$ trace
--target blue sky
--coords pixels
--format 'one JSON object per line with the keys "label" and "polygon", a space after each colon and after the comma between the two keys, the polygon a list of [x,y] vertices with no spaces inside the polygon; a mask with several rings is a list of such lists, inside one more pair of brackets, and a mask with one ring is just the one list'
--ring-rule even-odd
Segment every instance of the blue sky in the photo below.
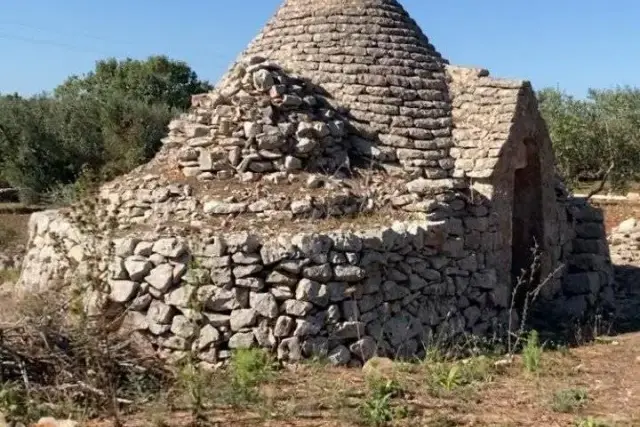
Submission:
{"label": "blue sky", "polygon": [[[193,0],[185,2],[158,0],[0,0],[0,92],[35,93],[53,88],[71,74],[81,74],[92,69],[96,60],[109,56],[143,58],[153,54],[163,54],[188,62],[201,77],[215,81],[275,11],[282,0]],[[531,80],[536,88],[558,86],[575,95],[582,96],[589,87],[605,88],[620,85],[640,85],[640,0],[403,0],[402,4],[418,22],[439,51],[454,64],[485,66],[496,76],[525,78]]]}

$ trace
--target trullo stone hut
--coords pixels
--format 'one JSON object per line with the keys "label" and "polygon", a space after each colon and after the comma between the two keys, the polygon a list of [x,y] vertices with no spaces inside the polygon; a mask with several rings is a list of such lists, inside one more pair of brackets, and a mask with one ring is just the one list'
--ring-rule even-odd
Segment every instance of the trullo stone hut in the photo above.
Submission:
{"label": "trullo stone hut", "polygon": [[[287,0],[211,93],[194,97],[192,109],[170,123],[163,147],[151,162],[102,187],[100,209],[91,221],[79,208],[35,214],[31,223],[31,242],[20,284],[32,291],[73,279],[89,265],[99,269],[102,287],[86,289],[88,302],[106,294],[108,304],[128,310],[125,326],[141,332],[165,356],[192,350],[207,362],[224,360],[234,348],[257,346],[271,348],[282,359],[291,361],[322,354],[337,364],[355,363],[374,355],[417,356],[435,339],[504,333],[523,307],[526,293],[543,283],[530,317],[536,326],[567,326],[606,312],[613,298],[612,273],[601,213],[569,195],[556,175],[550,138],[529,82],[492,78],[485,69],[450,66],[396,0]],[[524,268],[528,271],[519,291],[512,296]]]}

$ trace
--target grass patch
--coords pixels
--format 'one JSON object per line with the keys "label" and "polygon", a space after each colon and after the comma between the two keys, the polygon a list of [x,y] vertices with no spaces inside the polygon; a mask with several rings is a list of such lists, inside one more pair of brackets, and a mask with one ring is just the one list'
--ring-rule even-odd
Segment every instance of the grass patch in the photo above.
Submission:
{"label": "grass patch", "polygon": [[541,366],[541,362],[543,353],[543,347],[539,341],[538,331],[532,330],[527,337],[525,345],[523,349],[522,357],[525,370],[530,373],[534,373],[538,372]]}
{"label": "grass patch", "polygon": [[427,385],[429,393],[435,397],[446,397],[461,389],[468,389],[473,386],[484,383],[491,382],[498,371],[490,358],[484,356],[480,356],[460,361],[446,362],[438,362],[426,366],[427,372]]}
{"label": "grass patch", "polygon": [[260,349],[240,349],[233,353],[230,365],[227,371],[229,388],[226,392],[228,400],[232,405],[242,407],[260,400],[259,387],[262,384],[272,379],[275,375],[276,367],[276,363],[270,354],[264,350]]}
{"label": "grass patch", "polygon": [[574,424],[575,427],[613,427],[613,425],[605,421],[597,419],[592,417],[588,417],[588,418],[576,420]]}
{"label": "grass patch", "polygon": [[11,283],[15,283],[19,278],[20,274],[20,270],[11,268],[13,269],[10,269],[0,270],[0,285],[7,282]]}
{"label": "grass patch", "polygon": [[584,389],[575,389],[566,389],[558,391],[554,394],[551,407],[555,412],[564,413],[573,413],[585,407],[588,401],[588,392]]}
{"label": "grass patch", "polygon": [[18,237],[18,233],[15,229],[11,228],[6,224],[0,223],[0,248],[6,248],[16,241]]}
{"label": "grass patch", "polygon": [[393,399],[402,397],[403,391],[398,382],[394,380],[384,379],[377,377],[370,377],[367,379],[368,391],[368,398],[359,406],[359,413],[362,421],[367,425],[378,427],[385,426],[396,420],[407,418],[409,415],[409,409],[403,405],[392,405]]}

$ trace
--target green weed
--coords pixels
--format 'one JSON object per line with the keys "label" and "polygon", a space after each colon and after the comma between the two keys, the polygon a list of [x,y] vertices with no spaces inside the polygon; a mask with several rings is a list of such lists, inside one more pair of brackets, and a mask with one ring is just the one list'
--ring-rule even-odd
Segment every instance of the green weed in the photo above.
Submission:
{"label": "green weed", "polygon": [[526,372],[533,373],[538,372],[540,368],[543,351],[543,346],[539,342],[539,336],[538,331],[532,330],[527,337],[525,346],[523,350],[523,361]]}
{"label": "green weed", "polygon": [[408,416],[408,408],[405,406],[392,407],[392,399],[402,396],[402,387],[394,380],[387,380],[375,377],[367,379],[369,391],[369,396],[361,405],[359,409],[361,418],[366,424],[378,427],[386,425],[394,420],[405,418]]}
{"label": "green weed", "polygon": [[465,388],[473,385],[492,381],[496,371],[491,359],[481,356],[462,361],[437,363],[428,367],[427,380],[427,384],[430,392],[435,396],[440,396],[443,394],[449,394],[460,388]]}
{"label": "green weed", "polygon": [[20,275],[20,270],[16,269],[7,269],[5,270],[0,270],[0,286],[4,283],[14,283],[19,279]]}
{"label": "green weed", "polygon": [[237,406],[241,406],[258,401],[260,396],[259,395],[258,386],[267,381],[271,380],[275,373],[276,367],[276,363],[271,356],[265,351],[261,349],[239,349],[233,353],[228,373],[230,376],[229,381],[230,389],[228,395],[231,404]]}
{"label": "green weed", "polygon": [[584,407],[588,401],[588,395],[586,390],[582,389],[564,389],[556,392],[553,397],[551,408],[556,412],[565,413],[572,413]]}
{"label": "green weed", "polygon": [[608,422],[591,417],[589,417],[585,419],[580,419],[578,420],[574,423],[575,427],[610,427],[612,426]]}

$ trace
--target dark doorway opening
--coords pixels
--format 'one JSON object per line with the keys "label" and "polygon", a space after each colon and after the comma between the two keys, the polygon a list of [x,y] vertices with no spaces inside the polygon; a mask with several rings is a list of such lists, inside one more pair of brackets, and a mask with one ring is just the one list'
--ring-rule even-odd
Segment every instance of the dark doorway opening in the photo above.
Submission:
{"label": "dark doorway opening", "polygon": [[520,283],[518,291],[515,297],[516,308],[522,309],[527,294],[538,286],[540,279],[540,273],[539,256],[543,242],[543,219],[541,169],[538,148],[534,140],[525,138],[523,148],[526,152],[526,165],[515,170],[512,216],[512,261],[511,272],[513,287]]}

